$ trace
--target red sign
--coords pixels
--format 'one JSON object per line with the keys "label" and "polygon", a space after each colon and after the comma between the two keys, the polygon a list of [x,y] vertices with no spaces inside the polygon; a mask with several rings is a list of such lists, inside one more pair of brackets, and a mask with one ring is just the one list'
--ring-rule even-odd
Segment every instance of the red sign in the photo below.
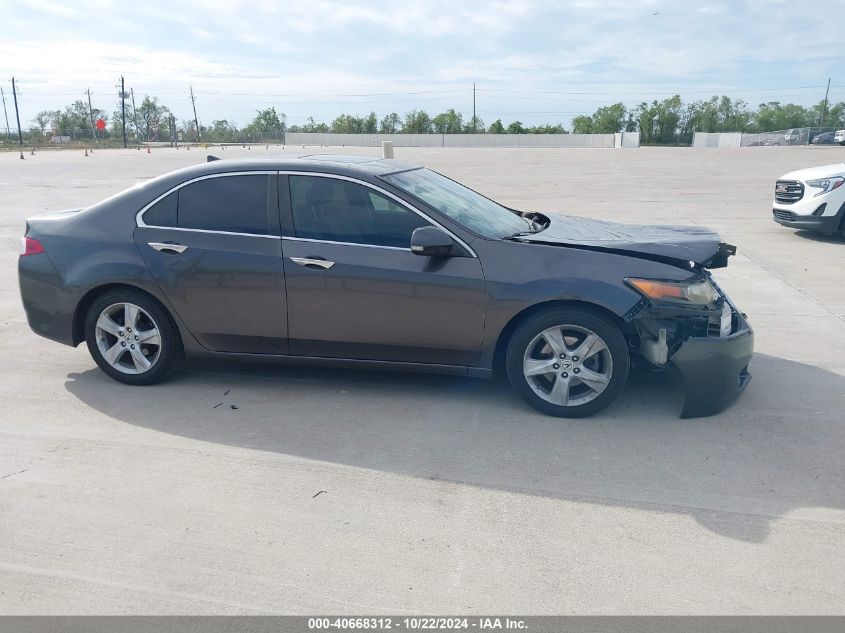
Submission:
{"label": "red sign", "polygon": [[106,126],[106,123],[104,119],[100,118],[96,121],[96,128],[99,130],[104,130]]}

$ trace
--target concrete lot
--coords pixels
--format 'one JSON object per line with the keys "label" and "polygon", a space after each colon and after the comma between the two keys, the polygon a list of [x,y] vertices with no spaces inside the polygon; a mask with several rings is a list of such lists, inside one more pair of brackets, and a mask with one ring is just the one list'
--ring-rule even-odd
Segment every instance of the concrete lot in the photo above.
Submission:
{"label": "concrete lot", "polygon": [[[594,419],[566,421],[538,415],[498,383],[461,378],[310,369],[193,364],[166,385],[130,388],[105,378],[84,350],[64,347],[31,334],[19,301],[15,267],[24,218],[40,212],[90,204],[133,183],[205,158],[204,150],[67,152],[0,155],[0,570],[0,614],[337,613],[651,613],[658,614],[845,613],[845,240],[793,232],[771,222],[772,182],[789,169],[845,161],[845,147],[804,148],[587,150],[399,149],[396,157],[424,163],[517,208],[564,212],[632,222],[695,223],[717,228],[741,253],[716,277],[749,316],[758,336],[752,384],[736,406],[713,418],[679,421],[680,389],[668,377],[634,376],[622,399]],[[214,151],[226,157],[269,153],[262,147]]]}

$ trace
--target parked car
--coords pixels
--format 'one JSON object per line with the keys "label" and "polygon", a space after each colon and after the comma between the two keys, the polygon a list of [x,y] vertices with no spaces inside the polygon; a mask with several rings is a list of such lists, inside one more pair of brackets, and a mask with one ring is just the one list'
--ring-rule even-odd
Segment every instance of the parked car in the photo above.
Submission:
{"label": "parked car", "polygon": [[812,140],[812,144],[833,144],[834,140],[835,132],[831,131],[832,132],[827,132],[818,134],[814,136]]}
{"label": "parked car", "polygon": [[788,145],[801,145],[806,144],[807,138],[807,130],[803,128],[788,129],[784,136],[784,142]]}
{"label": "parked car", "polygon": [[798,129],[789,128],[783,136],[784,142],[788,145],[797,145],[799,141],[801,133],[802,132]]}
{"label": "parked car", "polygon": [[841,130],[837,130],[834,135],[834,142],[841,145],[845,145],[845,129]]}
{"label": "parked car", "polygon": [[618,397],[626,383],[632,358],[654,368],[677,367],[687,384],[683,416],[706,415],[720,410],[748,385],[754,335],[744,316],[713,280],[708,269],[723,267],[735,250],[710,230],[695,226],[641,226],[509,209],[431,170],[398,161],[350,157],[315,156],[292,160],[215,161],[166,174],[85,209],[28,220],[19,263],[20,289],[29,324],[37,334],[73,346],[85,341],[96,363],[111,378],[132,385],[147,385],[166,379],[185,355],[438,372],[487,377],[502,367],[517,393],[538,410],[558,417],[593,415]]}
{"label": "parked car", "polygon": [[845,162],[795,171],[785,174],[776,181],[773,208],[773,220],[786,227],[818,231],[829,235],[845,230],[843,219],[845,213]]}

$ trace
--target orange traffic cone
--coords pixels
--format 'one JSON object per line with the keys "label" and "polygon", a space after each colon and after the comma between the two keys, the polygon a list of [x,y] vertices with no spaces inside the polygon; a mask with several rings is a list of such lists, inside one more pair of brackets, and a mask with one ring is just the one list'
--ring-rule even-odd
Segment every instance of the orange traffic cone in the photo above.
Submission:
{"label": "orange traffic cone", "polygon": [[25,158],[23,153],[21,150],[20,156],[20,160],[25,160]]}

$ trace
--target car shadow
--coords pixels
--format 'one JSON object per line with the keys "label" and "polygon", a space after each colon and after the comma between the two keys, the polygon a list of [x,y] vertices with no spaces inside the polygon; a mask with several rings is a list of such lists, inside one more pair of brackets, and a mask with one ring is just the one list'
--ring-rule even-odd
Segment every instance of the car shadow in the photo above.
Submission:
{"label": "car shadow", "polygon": [[836,244],[845,244],[845,237],[840,233],[836,233],[832,235],[826,235],[823,233],[804,230],[797,230],[795,234],[800,237],[812,241]]}
{"label": "car shadow", "polygon": [[750,542],[765,541],[772,521],[797,512],[806,518],[845,510],[845,479],[841,456],[845,453],[845,425],[842,414],[845,377],[810,365],[758,354],[752,364],[753,381],[738,402],[724,413],[708,418],[681,420],[682,387],[676,375],[635,372],[622,396],[605,411],[589,419],[560,419],[541,415],[521,402],[503,382],[457,377],[280,366],[194,363],[165,384],[141,388],[116,384],[96,369],[69,375],[65,388],[83,403],[117,420],[154,430],[210,442],[400,474],[568,500],[685,514],[719,535]]}

